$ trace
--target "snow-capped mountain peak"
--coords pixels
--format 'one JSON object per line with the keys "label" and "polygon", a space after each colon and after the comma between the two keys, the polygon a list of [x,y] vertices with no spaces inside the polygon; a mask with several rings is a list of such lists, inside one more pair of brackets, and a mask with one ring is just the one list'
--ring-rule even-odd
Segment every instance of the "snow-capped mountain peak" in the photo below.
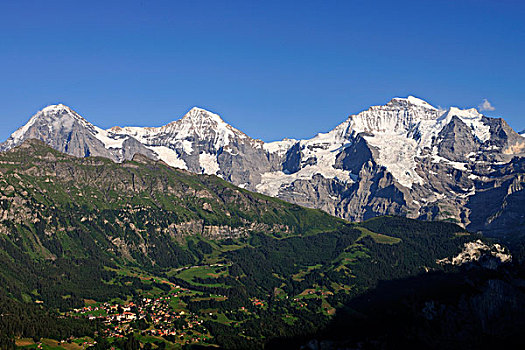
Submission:
{"label": "snow-capped mountain peak", "polygon": [[221,123],[225,123],[219,115],[205,109],[196,106],[192,108],[183,116],[182,120],[183,119],[200,120],[207,120],[205,119],[213,120],[216,122]]}
{"label": "snow-capped mountain peak", "polygon": [[433,110],[437,110],[438,109],[427,102],[419,98],[413,96],[409,96],[405,98],[393,98],[391,102],[404,102],[411,105],[420,107]]}
{"label": "snow-capped mountain peak", "polygon": [[125,135],[119,135],[102,129],[93,125],[68,106],[61,104],[47,106],[39,111],[22,127],[16,131],[0,146],[0,150],[5,150],[18,146],[26,140],[32,138],[39,139],[49,144],[57,150],[78,156],[102,156],[117,161],[129,159],[138,151],[153,157],[155,155],[138,142]]}
{"label": "snow-capped mountain peak", "polygon": [[300,158],[300,163],[282,172],[271,172],[263,175],[262,182],[257,186],[258,190],[276,196],[282,186],[286,186],[298,179],[310,178],[316,174],[320,174],[324,177],[348,183],[353,182],[352,176],[356,176],[336,167],[337,156],[342,150],[352,144],[358,134],[365,133],[367,142],[378,150],[379,154],[378,162],[389,169],[400,183],[407,187],[411,187],[414,182],[421,183],[422,179],[416,173],[414,155],[417,148],[417,143],[409,134],[423,121],[434,121],[439,117],[440,111],[425,101],[415,97],[411,96],[405,98],[394,98],[385,105],[373,106],[366,110],[350,117],[327,133],[320,133],[308,140],[285,140],[264,145],[269,152],[284,155],[289,150],[298,155],[290,158]]}
{"label": "snow-capped mountain peak", "polygon": [[200,137],[206,137],[213,132],[222,135],[223,141],[221,146],[228,144],[228,139],[234,135],[232,134],[245,135],[242,133],[223,121],[219,115],[198,107],[194,107],[180,119],[162,127],[163,131],[178,134],[177,138],[185,138],[193,134],[195,134]]}
{"label": "snow-capped mountain peak", "polygon": [[32,127],[39,125],[44,126],[50,130],[48,131],[59,128],[70,128],[74,122],[79,122],[85,125],[91,125],[84,118],[79,115],[68,106],[61,104],[47,106],[33,115],[29,121],[23,126],[14,132],[6,142],[13,145],[17,145],[28,137],[27,133],[31,131]]}
{"label": "snow-capped mountain peak", "polygon": [[347,122],[349,123],[349,132],[354,132],[359,133],[363,132],[372,133],[407,133],[415,127],[419,122],[424,121],[431,120],[435,121],[440,115],[440,111],[423,100],[412,96],[405,98],[394,98],[385,105],[372,106],[370,108],[355,115],[350,116]]}
{"label": "snow-capped mountain peak", "polygon": [[490,137],[490,126],[486,125],[483,121],[484,116],[475,108],[465,109],[461,109],[457,107],[450,107],[438,120],[438,126],[441,127],[451,122],[454,117],[460,118],[459,119],[471,128],[475,136],[482,142],[487,141]]}
{"label": "snow-capped mountain peak", "polygon": [[461,109],[457,107],[451,107],[439,118],[440,120],[445,119],[449,120],[454,116],[456,116],[462,119],[478,119],[482,117],[483,115],[475,108],[465,109]]}
{"label": "snow-capped mountain peak", "polygon": [[41,110],[38,112],[43,113],[58,113],[63,111],[68,112],[73,112],[73,110],[69,107],[63,104],[59,103],[60,104],[49,105],[45,107]]}
{"label": "snow-capped mountain peak", "polygon": [[149,146],[154,146],[163,145],[163,146],[186,145],[182,148],[189,154],[192,152],[190,144],[196,138],[202,140],[212,141],[217,150],[221,147],[227,146],[232,138],[237,137],[244,139],[248,137],[244,133],[234,128],[223,120],[219,115],[198,107],[192,107],[182,118],[169,123],[160,127],[114,127],[108,130],[113,133],[129,135],[144,143]]}
{"label": "snow-capped mountain peak", "polygon": [[93,127],[93,125],[71,108],[69,106],[62,104],[56,104],[47,106],[38,112],[31,119],[38,120],[44,123],[54,123],[54,127],[62,123],[64,128],[65,127],[69,126],[68,121],[73,121],[78,122],[85,126]]}
{"label": "snow-capped mountain peak", "polygon": [[217,174],[219,170],[217,162],[218,153],[225,152],[235,155],[239,152],[233,150],[240,143],[249,142],[252,147],[262,149],[262,142],[250,138],[224,121],[219,115],[199,107],[193,107],[181,118],[160,127],[114,127],[105,131],[110,135],[122,137],[129,136],[137,140],[171,166],[209,174]]}
{"label": "snow-capped mountain peak", "polygon": [[463,110],[455,107],[446,110],[441,110],[414,96],[403,98],[394,98],[384,105],[373,106],[349,118],[327,133],[321,133],[308,140],[292,141],[282,141],[265,144],[264,148],[272,153],[284,155],[290,150],[292,154],[300,154],[301,165],[290,172],[280,175],[274,172],[263,176],[263,183],[256,188],[264,192],[276,195],[280,186],[301,177],[306,177],[316,173],[322,174],[326,178],[337,176],[338,179],[347,179],[343,174],[333,175],[333,169],[336,169],[336,154],[355,142],[357,135],[361,134],[366,141],[376,152],[375,161],[386,168],[400,184],[410,189],[415,184],[423,184],[424,180],[417,171],[417,157],[426,149],[431,149],[433,143],[445,126],[451,122],[454,117],[458,118],[470,128],[472,134],[483,143],[490,138],[490,127],[484,123],[483,116],[475,108]]}

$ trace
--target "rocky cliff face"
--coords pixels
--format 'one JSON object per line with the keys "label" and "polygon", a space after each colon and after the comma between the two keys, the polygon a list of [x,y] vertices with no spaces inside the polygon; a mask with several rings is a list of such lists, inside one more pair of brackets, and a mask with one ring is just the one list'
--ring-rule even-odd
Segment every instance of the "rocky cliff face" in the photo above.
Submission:
{"label": "rocky cliff face", "polygon": [[253,139],[224,122],[218,115],[199,108],[193,108],[181,119],[159,128],[118,127],[101,131],[65,106],[51,106],[36,114],[27,125],[15,132],[0,148],[9,149],[29,138],[38,138],[60,151],[79,156],[100,155],[119,162],[140,153],[154,159],[161,159],[171,166],[199,173],[214,174],[239,186],[327,212],[349,220],[361,220],[384,214],[401,215],[413,218],[454,221],[470,229],[501,234],[511,233],[524,226],[525,220],[519,209],[523,200],[523,170],[525,159],[525,138],[511,129],[504,120],[485,117],[474,109],[463,110],[453,107],[447,110],[440,110],[415,97],[393,99],[385,105],[373,107],[349,118],[328,133],[321,133],[308,140],[286,140],[268,143]]}
{"label": "rocky cliff face", "polygon": [[58,151],[70,154],[78,157],[97,156],[105,157],[118,162],[132,159],[135,153],[140,153],[152,158],[157,158],[155,154],[138,141],[130,137],[124,137],[110,133],[93,125],[68,107],[60,104],[46,107],[31,118],[28,123],[13,133],[5,142],[0,145],[0,152],[21,145],[26,139],[40,139]]}
{"label": "rocky cliff face", "polygon": [[113,128],[109,131],[117,137],[132,137],[138,140],[170,165],[197,173],[212,174],[217,175],[237,185],[258,183],[262,172],[269,171],[278,166],[278,162],[272,161],[263,147],[264,143],[259,140],[255,140],[224,122],[218,115],[199,108],[193,108],[181,119],[159,128],[139,128],[135,127]]}

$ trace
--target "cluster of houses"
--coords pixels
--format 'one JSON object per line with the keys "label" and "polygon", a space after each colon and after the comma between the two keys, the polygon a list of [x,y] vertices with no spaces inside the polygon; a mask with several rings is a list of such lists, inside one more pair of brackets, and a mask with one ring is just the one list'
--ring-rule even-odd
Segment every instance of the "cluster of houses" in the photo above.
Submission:
{"label": "cluster of houses", "polygon": [[183,310],[175,310],[170,304],[173,297],[178,297],[187,290],[179,287],[175,293],[168,296],[156,298],[142,298],[135,302],[130,302],[123,305],[106,303],[71,310],[73,316],[82,316],[92,320],[98,319],[108,326],[104,332],[106,337],[118,338],[122,338],[131,332],[135,330],[133,322],[142,320],[147,327],[146,329],[141,329],[142,335],[147,335],[163,337],[172,336],[177,338],[179,343],[189,343],[207,340],[211,337],[203,325],[204,320],[199,315]]}
{"label": "cluster of houses", "polygon": [[255,306],[262,307],[266,306],[266,303],[264,301],[257,298],[252,298],[249,300],[251,300],[253,305]]}
{"label": "cluster of houses", "polygon": [[[162,297],[157,299],[150,299],[146,298],[142,299],[142,304],[139,309],[144,311],[151,316],[151,322],[153,326],[145,332],[155,336],[176,336],[184,338],[189,334],[188,330],[197,330],[198,328],[199,333],[207,333],[203,325],[204,320],[196,314],[182,310],[175,311],[170,305],[171,297]],[[172,296],[179,297],[178,292]]]}

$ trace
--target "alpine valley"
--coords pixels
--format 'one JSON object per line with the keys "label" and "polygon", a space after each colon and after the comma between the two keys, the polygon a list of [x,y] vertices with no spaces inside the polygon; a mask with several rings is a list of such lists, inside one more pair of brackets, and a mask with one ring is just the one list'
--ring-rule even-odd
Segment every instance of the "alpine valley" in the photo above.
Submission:
{"label": "alpine valley", "polygon": [[415,97],[395,99],[352,116],[331,131],[306,140],[290,140],[266,143],[248,136],[224,122],[218,115],[195,107],[181,119],[159,128],[116,127],[106,130],[96,127],[65,105],[47,106],[1,145],[0,160],[0,348],[91,349],[190,349],[194,348],[259,349],[469,348],[500,347],[523,342],[525,295],[525,240],[525,139],[502,120],[486,117],[474,110],[440,110]]}

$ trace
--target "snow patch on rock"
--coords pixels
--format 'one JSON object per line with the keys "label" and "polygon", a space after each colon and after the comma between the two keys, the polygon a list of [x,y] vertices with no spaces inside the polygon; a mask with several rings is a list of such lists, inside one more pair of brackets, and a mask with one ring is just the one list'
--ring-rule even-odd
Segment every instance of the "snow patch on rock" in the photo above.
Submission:
{"label": "snow patch on rock", "polygon": [[98,127],[94,126],[95,133],[94,136],[101,141],[106,149],[122,149],[124,141],[130,137],[123,135],[115,134],[102,129]]}
{"label": "snow patch on rock", "polygon": [[201,167],[202,171],[203,174],[214,175],[218,173],[220,169],[219,165],[217,161],[217,156],[213,154],[203,152],[203,153],[199,154],[199,163]]}
{"label": "snow patch on rock", "polygon": [[438,155],[438,151],[435,147],[433,150],[431,162],[437,164],[441,163],[445,163],[460,171],[466,171],[468,170],[467,165],[467,163],[453,161]]}
{"label": "snow patch on rock", "polygon": [[289,148],[291,148],[294,144],[298,142],[298,140],[285,138],[284,140],[265,143],[263,144],[263,148],[270,153],[275,153],[281,156],[285,154]]}
{"label": "snow patch on rock", "polygon": [[[319,174],[328,179],[337,179],[344,182],[353,183],[352,179],[349,172],[334,167],[337,154],[348,141],[342,138],[341,130],[337,128],[327,133],[320,133],[310,140],[304,140],[300,141],[301,158],[305,160],[312,159],[316,164],[311,164],[303,165],[298,171],[291,174],[284,173],[283,171],[269,172],[262,174],[260,183],[256,187],[257,191],[273,196],[277,196],[281,187],[288,185],[297,180],[310,180],[315,175]],[[288,144],[290,148],[293,143],[289,139]]]}
{"label": "snow patch on rock", "polygon": [[387,168],[387,169],[401,185],[412,189],[413,184],[424,184],[423,179],[416,173],[416,161],[415,156],[418,151],[418,146],[416,140],[394,133],[379,133],[373,136],[366,136],[365,138],[370,145],[378,149],[379,153],[377,163]]}
{"label": "snow patch on rock", "polygon": [[160,159],[169,165],[173,167],[186,170],[188,169],[187,165],[184,160],[180,158],[176,151],[164,146],[148,146],[148,148],[156,153]]}

